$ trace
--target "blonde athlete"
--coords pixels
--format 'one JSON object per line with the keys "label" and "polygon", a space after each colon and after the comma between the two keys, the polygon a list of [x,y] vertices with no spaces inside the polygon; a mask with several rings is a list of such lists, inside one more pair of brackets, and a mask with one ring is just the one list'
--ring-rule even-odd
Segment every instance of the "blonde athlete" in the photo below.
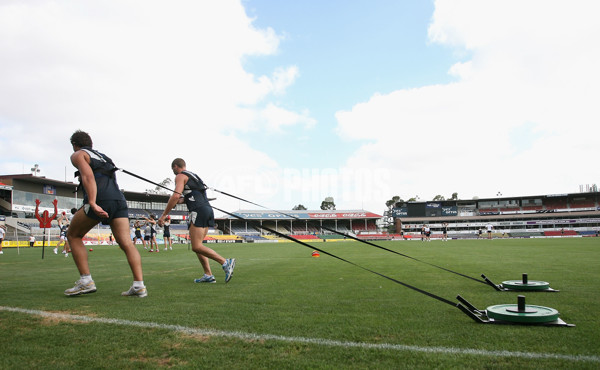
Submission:
{"label": "blonde athlete", "polygon": [[196,253],[204,271],[204,277],[195,280],[196,283],[213,283],[216,281],[210,269],[209,262],[209,258],[221,264],[225,274],[225,281],[226,283],[231,279],[235,265],[235,259],[225,259],[212,249],[203,245],[203,241],[208,231],[208,227],[214,227],[214,214],[206,195],[206,186],[196,174],[186,170],[186,164],[184,160],[180,158],[176,158],[172,163],[172,169],[175,176],[175,191],[170,198],[166,207],[162,215],[158,221],[159,226],[163,226],[170,211],[174,208],[176,204],[185,202],[189,211],[188,224],[189,232],[192,246],[192,250]]}

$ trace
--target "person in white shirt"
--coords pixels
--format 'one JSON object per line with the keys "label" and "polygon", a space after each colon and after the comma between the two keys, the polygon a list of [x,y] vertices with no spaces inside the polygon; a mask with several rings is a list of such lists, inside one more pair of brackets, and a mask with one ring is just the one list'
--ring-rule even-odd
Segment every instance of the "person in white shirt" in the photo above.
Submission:
{"label": "person in white shirt", "polygon": [[486,226],[487,229],[488,239],[492,239],[492,233],[493,227],[492,225],[488,223]]}

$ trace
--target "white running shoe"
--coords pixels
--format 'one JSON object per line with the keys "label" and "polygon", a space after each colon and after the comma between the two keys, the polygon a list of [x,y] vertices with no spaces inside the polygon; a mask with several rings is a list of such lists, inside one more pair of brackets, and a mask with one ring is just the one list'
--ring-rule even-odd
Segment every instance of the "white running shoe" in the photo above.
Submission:
{"label": "white running shoe", "polygon": [[132,285],[129,290],[120,294],[123,296],[130,296],[142,298],[147,296],[148,295],[146,287],[142,287],[136,288]]}
{"label": "white running shoe", "polygon": [[197,279],[194,280],[195,283],[216,283],[216,279],[215,279],[214,275],[210,275],[204,274],[201,278]]}
{"label": "white running shoe", "polygon": [[235,259],[226,259],[226,261],[224,265],[222,267],[226,275],[225,278],[225,282],[227,283],[232,277],[235,265]]}
{"label": "white running shoe", "polygon": [[65,257],[68,257],[70,255],[67,253],[65,253]]}
{"label": "white running shoe", "polygon": [[74,287],[66,290],[64,292],[65,295],[69,296],[73,296],[82,294],[86,294],[96,292],[97,289],[93,280],[87,283],[83,283],[81,279],[76,282]]}
{"label": "white running shoe", "polygon": [[53,250],[54,254],[57,254],[57,248],[54,248]]}

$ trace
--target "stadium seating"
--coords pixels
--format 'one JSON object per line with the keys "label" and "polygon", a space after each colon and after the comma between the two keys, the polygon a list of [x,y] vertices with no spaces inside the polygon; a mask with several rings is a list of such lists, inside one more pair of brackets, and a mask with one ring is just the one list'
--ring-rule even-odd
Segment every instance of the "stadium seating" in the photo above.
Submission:
{"label": "stadium seating", "polygon": [[562,231],[558,230],[552,230],[550,231],[544,231],[544,236],[576,236],[579,234],[574,230],[566,230]]}
{"label": "stadium seating", "polygon": [[296,224],[296,222],[293,226],[292,231],[294,234],[305,233],[316,233],[320,232],[319,228],[311,224],[306,224],[302,225],[301,223]]}
{"label": "stadium seating", "polygon": [[567,201],[565,200],[544,200],[544,205],[547,210],[560,209],[567,209]]}
{"label": "stadium seating", "polygon": [[227,233],[245,236],[250,235],[260,235],[261,231],[257,230],[249,225],[246,229],[246,225],[237,225],[233,224],[230,230],[227,226],[226,231]]}
{"label": "stadium seating", "polygon": [[499,213],[499,209],[497,208],[482,208],[480,209],[479,210],[479,214],[482,215],[493,214],[497,214]]}
{"label": "stadium seating", "polygon": [[583,200],[581,201],[571,201],[569,205],[570,205],[570,208],[594,208],[596,207],[596,203],[592,200],[593,201],[587,200]]}
{"label": "stadium seating", "polygon": [[245,235],[244,238],[247,241],[258,241],[267,240],[267,239],[259,235]]}
{"label": "stadium seating", "polygon": [[366,227],[363,222],[357,222],[352,224],[352,228],[354,232],[367,231],[372,232],[377,230],[375,223],[371,222],[367,222],[367,223]]}
{"label": "stadium seating", "polygon": [[290,235],[292,238],[300,240],[319,240],[320,238],[313,234],[299,234],[297,235]]}

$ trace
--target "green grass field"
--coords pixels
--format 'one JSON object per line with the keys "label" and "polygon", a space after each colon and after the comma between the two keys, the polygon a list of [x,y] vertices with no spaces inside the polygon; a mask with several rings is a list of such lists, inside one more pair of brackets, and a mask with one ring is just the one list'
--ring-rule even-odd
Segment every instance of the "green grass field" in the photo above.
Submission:
{"label": "green grass field", "polygon": [[[45,368],[306,368],[493,368],[587,368],[600,368],[600,319],[596,317],[600,300],[600,238],[566,238],[562,239],[483,240],[416,242],[378,242],[382,246],[477,278],[482,272],[496,283],[518,279],[527,272],[530,280],[546,280],[559,293],[525,292],[528,304],[557,308],[563,321],[577,325],[572,328],[477,324],[458,309],[332,257],[311,258],[311,250],[295,243],[210,245],[225,257],[235,257],[237,262],[233,279],[225,285],[223,272],[216,263],[211,264],[217,284],[193,284],[193,279],[201,275],[198,259],[185,245],[177,245],[174,251],[141,254],[149,297],[141,299],[119,296],[131,283],[131,275],[123,253],[115,246],[98,246],[89,254],[92,273],[98,292],[73,298],[62,295],[79,278],[73,260],[47,251],[42,261],[40,248],[8,249],[0,257],[0,369]],[[498,304],[515,304],[519,292],[495,292],[491,287],[358,242],[327,242],[314,245],[372,270],[453,301],[458,293],[481,309]]]}

